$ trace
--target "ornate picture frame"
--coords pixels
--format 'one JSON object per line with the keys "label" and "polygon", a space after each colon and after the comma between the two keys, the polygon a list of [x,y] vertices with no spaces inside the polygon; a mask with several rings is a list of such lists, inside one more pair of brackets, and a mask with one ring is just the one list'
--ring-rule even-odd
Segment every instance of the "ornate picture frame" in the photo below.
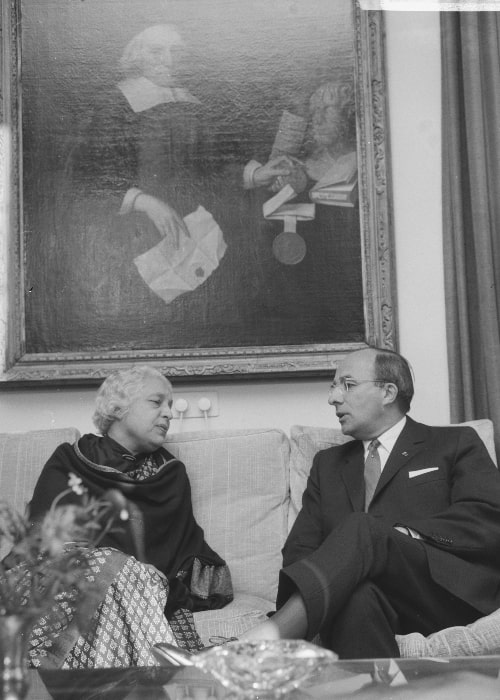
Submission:
{"label": "ornate picture frame", "polygon": [[[357,1],[345,0],[352,22],[352,69],[355,106],[358,199],[353,208],[325,207],[339,216],[333,228],[336,240],[343,239],[338,220],[345,221],[356,211],[359,240],[353,248],[346,228],[345,239],[336,252],[327,251],[324,242],[324,255],[318,253],[325,266],[333,263],[331,282],[313,267],[309,268],[295,291],[293,276],[308,260],[307,255],[322,240],[315,222],[308,222],[310,234],[298,214],[291,221],[286,196],[291,180],[282,180],[272,188],[268,180],[256,195],[252,179],[256,167],[261,167],[265,160],[254,158],[246,160],[251,150],[235,157],[236,150],[251,140],[247,126],[256,117],[252,114],[240,114],[241,139],[227,136],[231,129],[226,129],[226,142],[213,150],[224,167],[223,210],[232,212],[234,220],[243,221],[242,236],[236,248],[240,247],[240,258],[230,251],[232,230],[221,225],[223,238],[218,237],[208,253],[215,255],[215,271],[198,289],[204,291],[211,284],[216,291],[215,280],[224,265],[231,270],[237,284],[241,280],[241,298],[228,288],[226,299],[216,295],[214,321],[203,326],[203,320],[210,311],[201,311],[199,321],[191,306],[182,311],[192,327],[183,327],[178,333],[172,314],[162,324],[171,328],[171,346],[140,331],[140,315],[128,322],[126,313],[116,317],[121,324],[118,335],[112,318],[102,314],[101,325],[95,327],[88,302],[82,303],[80,309],[75,299],[83,298],[75,290],[82,281],[75,272],[75,282],[67,282],[64,289],[57,278],[57,261],[64,259],[66,265],[82,270],[85,263],[89,268],[84,277],[92,280],[92,264],[81,260],[90,246],[87,234],[91,227],[97,228],[95,217],[84,236],[77,231],[71,233],[72,220],[59,218],[52,231],[51,222],[57,218],[53,209],[63,201],[62,209],[66,213],[80,196],[85,185],[76,184],[69,199],[61,199],[68,176],[62,165],[63,143],[66,123],[78,109],[57,112],[57,104],[67,104],[66,83],[46,82],[45,94],[39,97],[44,88],[35,89],[38,70],[43,71],[57,36],[44,36],[40,48],[34,45],[32,33],[43,7],[57,8],[58,0],[50,0],[34,10],[35,15],[30,19],[29,7],[31,0],[11,0],[2,4],[2,49],[3,63],[0,114],[2,125],[0,147],[3,158],[1,168],[0,201],[0,261],[4,280],[0,289],[6,300],[0,313],[0,351],[4,362],[0,383],[5,387],[57,385],[94,383],[105,377],[111,370],[134,363],[147,363],[153,365],[178,382],[198,379],[223,381],[231,379],[260,378],[309,377],[328,375],[346,352],[373,344],[390,348],[397,347],[397,323],[394,252],[392,226],[390,177],[389,172],[388,120],[385,89],[384,32],[382,12],[361,10]],[[307,54],[307,45],[312,46],[317,38],[307,34],[307,22],[297,22],[306,5],[310,26],[332,27],[331,16],[324,17],[320,14],[333,3],[324,0],[278,0],[261,7],[274,6],[274,13],[283,5],[279,31],[283,37],[283,47],[274,50],[275,60],[289,61],[294,55],[301,64],[301,47]],[[287,76],[278,87],[272,85],[280,113],[294,114],[293,108],[288,109],[283,95],[292,95],[294,85],[307,84],[310,89],[308,100],[319,83],[319,95],[324,86],[339,80],[346,67],[337,68],[336,56],[328,55],[314,77],[309,74],[312,53],[303,59],[297,75]],[[272,54],[268,46],[255,49],[261,58],[242,54],[239,71],[250,71],[250,64],[255,70],[255,78],[244,82],[247,96],[239,105],[256,104],[251,90],[258,92],[267,106],[263,120],[271,120],[267,89],[258,79],[259,61]],[[228,99],[231,92],[231,76],[220,79],[214,62],[211,75],[208,61],[200,90],[211,91],[205,101],[222,95]],[[220,22],[221,11],[230,9],[235,0],[204,0],[200,7],[214,23]],[[74,40],[74,57],[77,67],[85,62],[94,49],[83,43],[76,27],[73,38],[65,38],[66,43]],[[134,196],[145,192],[134,181],[125,185],[126,193],[115,213],[127,213],[127,206],[134,206]],[[263,249],[259,241],[270,235],[276,242],[281,232],[286,235],[284,248],[274,241],[262,259],[253,261],[253,249]],[[79,12],[95,13],[98,6],[93,0],[82,4],[80,0],[64,0],[65,7],[79,5]],[[82,219],[82,211],[97,211],[100,204],[95,200],[86,199],[74,221]],[[194,5],[187,0],[173,0],[169,7],[178,7],[181,15]],[[251,205],[258,212],[259,230],[245,215]],[[83,166],[72,166],[71,174],[84,171],[87,166],[96,162],[93,157],[87,156]],[[131,5],[132,0],[100,0],[101,7],[124,4]],[[65,252],[57,246],[62,237],[61,230],[69,234],[64,245],[77,246]],[[272,128],[277,135],[282,133],[283,123],[272,116]],[[256,274],[250,270],[252,263],[260,276],[253,291],[247,286]],[[313,309],[322,304],[321,316],[308,324],[308,318],[314,316]],[[197,258],[195,273],[202,276],[207,273]],[[92,315],[102,312],[102,301],[97,300]],[[287,38],[301,44],[291,53]],[[198,290],[182,294],[179,299],[194,298]],[[272,207],[267,202],[282,194],[284,198]],[[110,253],[106,253],[104,262],[94,258],[94,266],[105,265]],[[52,192],[52,199],[40,195],[44,187]],[[300,212],[310,211],[311,196],[304,205]],[[333,288],[338,303],[331,304],[329,294]],[[166,286],[169,295],[173,286],[170,272]],[[301,299],[310,292],[312,297],[301,308]],[[154,25],[161,23],[161,13],[157,17],[148,23]],[[297,294],[287,307],[289,290]],[[94,95],[101,78],[95,73]],[[89,31],[96,20],[95,15],[86,30],[84,26],[81,32]],[[47,142],[47,152],[40,153],[40,144]],[[286,215],[273,219],[274,212],[282,212],[281,206]],[[234,45],[245,43],[240,33]],[[226,39],[225,51],[235,50]],[[133,0],[135,9],[142,7],[140,0]],[[221,41],[228,29],[221,25]],[[92,292],[97,285],[91,280],[88,285]],[[262,124],[256,124],[255,132],[263,131]],[[283,28],[288,26],[292,34],[283,34]],[[87,65],[79,77],[82,85]],[[272,74],[272,65],[265,68],[266,74]],[[302,25],[303,36],[298,34],[297,25]],[[224,325],[233,313],[235,321]],[[247,239],[252,241],[252,247],[243,245]],[[157,255],[157,247],[151,249],[153,258]],[[283,156],[283,151],[275,150],[274,155]],[[200,51],[200,37],[194,42]],[[149,311],[148,304],[144,310],[145,320]],[[259,317],[254,311],[252,304],[257,305]],[[169,314],[173,307],[168,296]],[[52,314],[54,318],[50,327],[48,319]],[[139,270],[139,255],[134,261]],[[134,275],[138,272],[129,260]],[[76,72],[68,69],[65,77]],[[45,105],[45,116],[39,105]],[[49,143],[55,132],[54,144]],[[333,65],[331,77],[327,72]],[[349,286],[352,278],[354,292]],[[316,203],[316,210],[324,205]],[[79,247],[82,239],[86,247]],[[109,13],[103,17],[109,22]],[[268,278],[262,270],[268,270]],[[317,277],[317,289],[313,288]],[[219,60],[223,66],[222,53]],[[266,289],[270,294],[264,298]],[[293,315],[295,306],[298,314]],[[272,27],[270,19],[266,24]]]}

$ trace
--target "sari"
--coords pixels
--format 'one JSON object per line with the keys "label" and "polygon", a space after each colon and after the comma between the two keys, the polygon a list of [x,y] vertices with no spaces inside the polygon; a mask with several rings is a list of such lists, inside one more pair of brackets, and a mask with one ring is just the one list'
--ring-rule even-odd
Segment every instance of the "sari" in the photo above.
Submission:
{"label": "sari", "polygon": [[[225,561],[205,543],[203,531],[196,522],[192,510],[190,486],[184,465],[162,448],[149,455],[132,455],[109,437],[85,435],[74,445],[66,443],[58,447],[43,468],[28,508],[30,520],[35,524],[47,511],[55,497],[66,491],[70,473],[76,474],[91,495],[101,498],[109,488],[120,490],[127,499],[131,516],[125,527],[109,529],[96,549],[87,551],[88,574],[93,592],[84,615],[90,622],[83,630],[79,629],[76,609],[70,605],[64,616],[58,615],[56,625],[49,617],[40,619],[33,629],[30,644],[30,665],[51,668],[94,668],[158,664],[150,650],[153,644],[163,641],[191,650],[201,649],[203,645],[196,631],[192,615],[193,611],[220,608],[232,600],[232,589],[229,571]],[[61,503],[78,503],[78,495],[70,491],[61,499]]]}

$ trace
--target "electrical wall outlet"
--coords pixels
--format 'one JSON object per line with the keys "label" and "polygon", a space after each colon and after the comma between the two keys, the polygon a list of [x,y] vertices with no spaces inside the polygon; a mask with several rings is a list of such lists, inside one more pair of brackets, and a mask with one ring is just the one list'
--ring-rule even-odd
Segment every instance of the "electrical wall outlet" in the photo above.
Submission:
{"label": "electrical wall outlet", "polygon": [[203,418],[211,418],[219,415],[218,398],[218,393],[213,391],[207,391],[191,390],[180,390],[174,393],[172,410],[174,419]]}

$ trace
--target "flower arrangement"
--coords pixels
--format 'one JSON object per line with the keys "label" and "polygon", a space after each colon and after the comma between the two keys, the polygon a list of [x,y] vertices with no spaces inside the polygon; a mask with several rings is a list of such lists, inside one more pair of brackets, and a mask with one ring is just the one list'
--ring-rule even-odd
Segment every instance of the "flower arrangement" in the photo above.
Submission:
{"label": "flower arrangement", "polygon": [[[10,553],[0,563],[0,616],[17,615],[33,622],[41,616],[50,614],[52,622],[57,628],[58,619],[65,614],[69,606],[80,611],[79,617],[83,618],[85,594],[91,595],[91,577],[87,576],[89,570],[87,557],[90,550],[97,546],[116,521],[128,519],[127,501],[122,494],[115,490],[107,491],[101,499],[90,497],[80,478],[70,473],[68,488],[59,494],[42,520],[33,526],[26,517],[19,514],[7,502],[0,502],[0,544],[7,540],[11,547]],[[69,494],[76,494],[81,498],[79,503],[61,504],[62,499]]]}

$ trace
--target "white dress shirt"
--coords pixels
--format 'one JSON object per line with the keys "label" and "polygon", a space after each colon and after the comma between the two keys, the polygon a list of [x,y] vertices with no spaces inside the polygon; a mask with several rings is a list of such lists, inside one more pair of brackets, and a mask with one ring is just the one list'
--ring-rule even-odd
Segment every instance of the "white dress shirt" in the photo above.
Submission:
{"label": "white dress shirt", "polygon": [[[396,442],[406,423],[406,416],[403,416],[403,418],[382,434],[377,438],[380,444],[378,449],[381,465],[381,471],[383,471],[385,465]],[[368,440],[363,440],[365,461],[368,454],[368,449],[372,439]]]}

